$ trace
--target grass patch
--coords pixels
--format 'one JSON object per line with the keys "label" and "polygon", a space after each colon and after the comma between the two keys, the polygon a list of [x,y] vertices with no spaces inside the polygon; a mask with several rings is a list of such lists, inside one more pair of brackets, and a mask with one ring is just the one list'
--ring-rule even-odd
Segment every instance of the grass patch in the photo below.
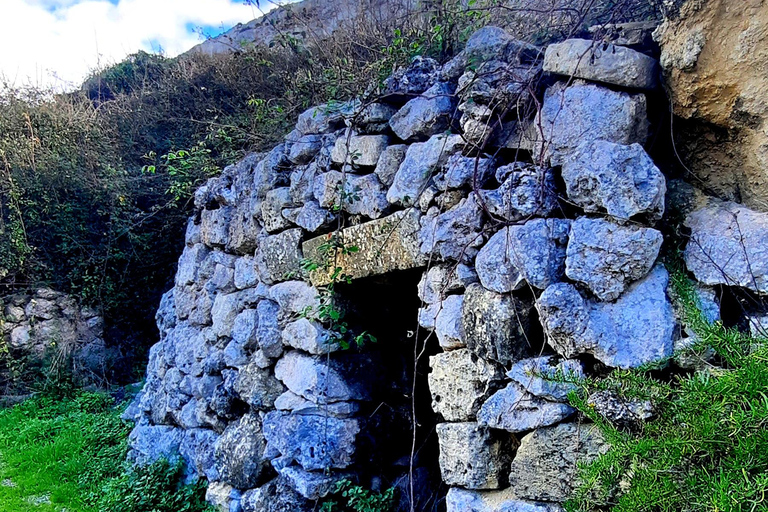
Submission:
{"label": "grass patch", "polygon": [[[716,353],[713,366],[704,370],[673,375],[648,368],[616,372],[601,382],[586,382],[584,392],[572,398],[576,406],[599,425],[612,445],[612,449],[594,463],[582,469],[582,486],[567,508],[572,511],[603,509],[619,512],[678,512],[682,511],[747,512],[768,510],[768,346],[765,341],[753,338],[719,323],[710,324],[705,321],[698,306],[693,284],[681,270],[672,274],[672,284],[679,299],[685,323],[693,329],[699,340],[698,347],[712,347]],[[657,418],[645,424],[639,433],[630,433],[619,430],[602,420],[589,406],[585,397],[597,388],[616,390],[624,396],[651,399],[657,408]]]}
{"label": "grass patch", "polygon": [[127,436],[132,427],[120,419],[121,410],[107,394],[81,392],[67,398],[37,397],[12,408],[0,410],[0,512],[163,512],[201,512],[206,510],[204,500],[205,487],[202,483],[192,486],[181,486],[182,469],[163,461],[135,471],[126,471]]}

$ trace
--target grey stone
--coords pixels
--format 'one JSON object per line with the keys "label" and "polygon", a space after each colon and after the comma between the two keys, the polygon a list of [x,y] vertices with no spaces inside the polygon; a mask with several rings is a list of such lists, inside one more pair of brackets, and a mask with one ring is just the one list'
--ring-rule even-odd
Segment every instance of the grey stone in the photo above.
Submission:
{"label": "grey stone", "polygon": [[372,103],[363,106],[361,110],[354,116],[351,123],[353,127],[369,134],[386,132],[389,127],[389,119],[397,112],[397,108],[383,103]]}
{"label": "grey stone", "polygon": [[274,233],[290,227],[290,223],[282,214],[282,210],[293,205],[289,187],[280,187],[268,191],[264,200],[261,204],[261,209],[262,217],[265,229],[270,233]]}
{"label": "grey stone", "polygon": [[516,162],[496,169],[496,178],[502,185],[494,190],[483,190],[479,192],[485,206],[492,215],[511,222],[515,222],[532,217],[546,217],[553,213],[559,207],[556,187],[553,173],[551,169],[546,169],[536,166]]}
{"label": "grey stone", "polygon": [[450,295],[440,303],[440,307],[435,319],[435,330],[440,346],[445,350],[452,350],[466,346],[463,325],[463,316],[462,318],[464,295]]}
{"label": "grey stone", "polygon": [[420,326],[432,332],[435,328],[437,316],[440,311],[441,305],[440,301],[419,309],[418,314],[418,322]]}
{"label": "grey stone", "polygon": [[657,60],[632,49],[604,42],[582,39],[569,39],[560,43],[553,44],[547,47],[543,64],[544,71],[631,88],[652,89],[658,85],[659,66]]}
{"label": "grey stone", "polygon": [[518,497],[525,499],[558,502],[563,502],[572,496],[572,492],[579,484],[577,463],[588,464],[607,451],[609,447],[596,427],[590,424],[563,423],[559,425],[540,429],[523,437],[511,466],[509,482]]}
{"label": "grey stone", "polygon": [[215,444],[215,454],[216,468],[219,473],[221,480],[238,489],[247,489],[257,487],[269,474],[269,462],[264,459],[266,444],[265,436],[262,431],[262,422],[257,415],[249,413],[233,423],[229,424]]}
{"label": "grey stone", "polygon": [[240,300],[239,292],[236,293],[222,294],[217,295],[214,301],[213,307],[211,311],[212,321],[212,329],[217,337],[231,337],[233,325],[239,312],[238,307]]}
{"label": "grey stone", "polygon": [[353,279],[382,274],[398,270],[406,270],[422,266],[426,263],[419,251],[418,237],[420,216],[418,210],[412,208],[397,212],[386,217],[343,229],[339,235],[347,247],[357,247],[357,251],[344,254],[340,251],[322,251],[323,246],[329,242],[329,236],[319,236],[304,243],[303,248],[308,259],[321,266],[310,274],[310,281],[317,286],[326,285],[333,281],[333,272],[336,267],[340,267],[343,273]]}
{"label": "grey stone", "polygon": [[563,508],[557,504],[540,502],[534,502],[521,500],[516,497],[512,488],[499,491],[472,491],[455,487],[448,490],[446,498],[446,512],[565,512]]}
{"label": "grey stone", "polygon": [[607,220],[582,217],[572,222],[565,263],[566,267],[565,272],[570,279],[583,283],[601,300],[608,301],[617,299],[630,283],[645,276],[651,269],[659,253],[663,240],[662,234],[658,230],[632,225],[623,226]]}
{"label": "grey stone", "polygon": [[449,156],[459,150],[463,144],[462,136],[440,134],[430,137],[426,142],[414,143],[409,146],[404,159],[394,177],[392,185],[387,193],[387,198],[390,203],[411,206],[417,203],[421,193],[426,187],[432,175],[448,160]]}
{"label": "grey stone", "polygon": [[437,174],[434,178],[435,184],[439,190],[456,189],[464,187],[470,187],[474,189],[482,187],[494,174],[493,163],[493,159],[486,157],[467,157],[457,153],[450,155],[442,171]]}
{"label": "grey stone", "polygon": [[340,164],[349,164],[355,167],[375,167],[377,164],[381,155],[387,147],[389,143],[389,137],[385,135],[343,135],[336,140],[335,145],[331,154],[332,162]]}
{"label": "grey stone", "polygon": [[181,287],[195,283],[198,273],[198,268],[208,255],[210,250],[201,244],[198,244],[191,247],[185,247],[179,259],[177,271],[175,279],[175,283],[177,287]]}
{"label": "grey stone", "polygon": [[264,418],[264,434],[270,445],[278,450],[284,457],[293,459],[307,471],[324,470],[331,468],[345,468],[354,463],[355,443],[360,427],[356,419],[344,419],[314,415],[289,414],[278,411],[267,412]]}
{"label": "grey stone", "polygon": [[318,323],[305,318],[301,318],[286,325],[283,331],[282,336],[283,343],[288,346],[305,351],[311,354],[325,354],[339,350],[341,348],[339,344],[331,338],[329,332]]}
{"label": "grey stone", "polygon": [[328,474],[320,472],[310,472],[296,466],[291,466],[280,469],[279,473],[285,479],[287,483],[292,489],[305,498],[312,500],[316,500],[324,497],[331,493],[338,482],[345,478],[344,475],[332,474]]}
{"label": "grey stone", "polygon": [[439,423],[436,428],[440,449],[439,462],[443,480],[446,484],[460,486],[470,489],[498,489],[506,486],[506,477],[514,444],[514,438],[508,434],[495,432],[476,423],[465,422],[463,423]]}
{"label": "grey stone", "polygon": [[432,254],[442,260],[451,260],[466,263],[471,261],[484,241],[482,234],[483,218],[483,212],[476,195],[472,192],[468,198],[464,199],[457,205],[442,214],[437,207],[432,207],[420,221],[421,227],[419,232],[420,252],[426,256]]}
{"label": "grey stone", "polygon": [[316,507],[316,503],[307,500],[294,491],[287,483],[285,479],[281,477],[272,480],[259,488],[246,491],[241,497],[242,512],[310,512],[314,511]]}
{"label": "grey stone", "polygon": [[730,286],[739,286],[763,294],[768,293],[768,236],[768,214],[755,211],[738,204],[730,202],[711,204],[692,213],[685,219],[685,225],[691,229],[691,234],[685,250],[685,261],[688,268],[699,282],[708,285],[724,284]]}
{"label": "grey stone", "polygon": [[439,63],[433,59],[417,55],[407,67],[399,69],[384,81],[384,86],[385,94],[390,95],[399,95],[414,96],[422,93],[431,87],[437,80],[440,68]]}
{"label": "grey stone", "polygon": [[343,108],[333,105],[322,104],[317,106],[312,107],[300,114],[297,121],[296,128],[301,134],[319,134],[332,132],[339,128],[343,125]]}
{"label": "grey stone", "polygon": [[564,357],[569,358],[579,354],[590,353],[608,366],[624,368],[636,367],[672,356],[676,319],[666,293],[669,277],[663,266],[657,266],[643,279],[631,285],[615,303],[593,302],[584,299],[573,285],[564,283],[554,284],[547,288],[538,300],[538,310],[549,343]]}
{"label": "grey stone", "polygon": [[[180,445],[180,454],[184,459],[188,469],[188,474],[206,478],[210,481],[215,481],[219,479],[219,474],[215,467],[214,447],[219,435],[210,430],[193,428],[184,432],[184,438]],[[187,483],[191,483],[192,479],[188,479]]]}
{"label": "grey stone", "polygon": [[256,337],[259,347],[264,355],[269,358],[277,358],[281,356],[283,351],[281,332],[278,323],[278,317],[280,309],[279,305],[275,302],[271,300],[262,300],[257,305],[256,309],[258,316],[258,324],[256,332]]}
{"label": "grey stone", "polygon": [[267,410],[272,408],[276,399],[286,390],[282,385],[275,377],[269,369],[259,367],[258,363],[252,362],[240,369],[236,380],[234,384],[234,389],[238,394],[242,400],[256,410]]}
{"label": "grey stone", "polygon": [[457,105],[455,94],[455,87],[447,83],[436,83],[421,95],[409,101],[388,121],[392,130],[401,140],[425,139],[442,132],[450,127]]}
{"label": "grey stone", "polygon": [[275,376],[284,383],[289,390],[315,403],[321,404],[353,400],[369,400],[371,396],[372,381],[376,379],[376,371],[372,367],[371,361],[364,355],[352,354],[334,358],[329,361],[324,357],[315,357],[296,351],[292,351],[285,354],[277,363],[275,370]]}
{"label": "grey stone", "polygon": [[533,219],[524,224],[507,227],[494,234],[478,253],[475,264],[481,284],[487,289],[501,293],[505,293],[522,288],[527,284],[539,289],[545,289],[548,285],[561,279],[565,270],[566,248],[571,221],[562,219]]}
{"label": "grey stone", "polygon": [[299,137],[291,144],[288,158],[293,164],[301,165],[309,163],[317,154],[320,150],[322,142],[321,136],[317,134],[308,134]]}
{"label": "grey stone", "polygon": [[464,296],[463,311],[464,330],[467,346],[480,357],[505,365],[528,356],[530,349],[527,334],[529,328],[532,305],[516,297],[498,294],[484,289],[479,283],[468,286]]}
{"label": "grey stone", "polygon": [[[321,207],[336,210],[340,209],[354,215],[362,215],[374,219],[381,217],[387,212],[389,205],[387,200],[385,187],[381,184],[375,174],[369,174],[362,176],[346,174],[333,170],[316,177],[314,184],[314,193]],[[341,193],[343,183],[344,194]]]}
{"label": "grey stone", "polygon": [[627,146],[605,141],[596,141],[578,147],[573,154],[564,160],[562,168],[562,176],[565,181],[568,199],[588,212],[604,212],[618,220],[627,220],[638,215],[644,215],[651,220],[659,220],[664,215],[666,187],[666,181],[664,176],[639,144]]}
{"label": "grey stone", "polygon": [[221,207],[213,210],[206,209],[201,212],[201,239],[204,244],[209,247],[223,247],[227,245],[230,218],[234,209],[230,207]]}
{"label": "grey stone", "polygon": [[328,404],[318,404],[308,400],[290,391],[287,391],[275,400],[275,407],[277,410],[290,411],[297,414],[322,415],[327,415],[340,418],[347,418],[352,416],[359,411],[360,408],[357,402],[336,402]]}
{"label": "grey stone", "polygon": [[553,356],[542,356],[520,361],[514,364],[507,373],[507,376],[516,382],[529,393],[535,396],[549,401],[566,402],[569,392],[577,390],[579,382],[584,378],[583,364],[577,360],[558,360]]}
{"label": "grey stone", "polygon": [[301,275],[301,263],[303,259],[301,247],[302,230],[297,228],[287,230],[280,233],[262,238],[255,256],[256,267],[259,275],[265,284],[272,284]]}
{"label": "grey stone", "polygon": [[607,89],[594,85],[577,82],[570,86],[559,83],[547,89],[540,115],[540,129],[538,135],[538,144],[544,155],[550,158],[551,165],[560,165],[564,157],[582,144],[597,140],[603,140],[626,145],[635,143],[644,144],[647,138],[649,125],[646,113],[646,98],[643,94],[632,95]]}
{"label": "grey stone", "polygon": [[238,254],[250,254],[256,249],[258,235],[261,231],[262,227],[258,220],[256,219],[249,203],[242,203],[237,206],[233,212],[230,221],[228,239],[226,249],[231,252]]}
{"label": "grey stone", "polygon": [[384,186],[389,187],[393,184],[394,178],[399,168],[405,157],[408,146],[404,145],[393,145],[387,147],[380,156],[374,172]]}
{"label": "grey stone", "polygon": [[230,512],[233,507],[233,496],[237,491],[230,485],[224,482],[218,481],[210,483],[206,489],[205,497],[206,501],[212,505],[217,512]]}
{"label": "grey stone", "polygon": [[269,292],[269,298],[276,302],[280,308],[280,318],[290,318],[301,315],[304,316],[311,316],[315,314],[320,305],[320,292],[312,285],[303,281],[287,281],[273,286]]}
{"label": "grey stone", "polygon": [[495,364],[479,358],[468,349],[461,349],[442,353],[430,357],[431,372],[428,376],[429,387],[432,397],[432,409],[446,421],[472,421],[483,403],[494,391],[503,377],[500,367]]}
{"label": "grey stone", "polygon": [[603,390],[591,394],[587,399],[587,405],[592,408],[599,415],[610,423],[619,428],[629,430],[636,430],[640,429],[643,423],[651,419],[654,415],[654,407],[650,400],[633,399],[622,396],[619,392],[608,390]]}
{"label": "grey stone", "polygon": [[254,258],[250,256],[244,256],[237,259],[235,263],[234,274],[234,284],[237,289],[243,289],[252,287],[258,284],[259,280],[259,277],[256,271]]}
{"label": "grey stone", "polygon": [[493,111],[501,113],[517,110],[524,115],[531,98],[530,92],[535,85],[542,66],[537,63],[516,64],[501,60],[489,60],[469,67],[459,79],[457,93],[463,102],[471,102],[483,105],[489,105]]}
{"label": "grey stone", "polygon": [[430,267],[423,275],[418,285],[418,295],[421,300],[428,304],[433,304],[441,301],[448,294],[465,289],[471,283],[477,282],[478,277],[473,268],[463,264],[439,264]]}
{"label": "grey stone", "polygon": [[557,423],[576,413],[575,409],[564,403],[553,402],[539,398],[526,391],[524,387],[516,382],[511,382],[503,389],[497,392],[483,404],[477,415],[477,422],[482,425],[515,433],[522,432]]}
{"label": "grey stone", "polygon": [[329,210],[321,207],[317,200],[308,200],[301,207],[284,209],[282,213],[285,218],[302,228],[311,233],[329,226],[336,220],[336,216]]}
{"label": "grey stone", "polygon": [[216,365],[216,368],[205,368],[206,371],[215,371],[217,368],[219,372],[224,367],[239,368],[248,363],[248,357],[244,345],[237,341],[233,340],[229,342],[221,353],[223,360],[223,365]]}
{"label": "grey stone", "polygon": [[130,449],[128,457],[130,463],[142,466],[150,464],[161,458],[165,458],[172,462],[178,460],[180,447],[183,439],[184,433],[182,429],[174,427],[161,425],[137,425],[132,431],[128,439]]}

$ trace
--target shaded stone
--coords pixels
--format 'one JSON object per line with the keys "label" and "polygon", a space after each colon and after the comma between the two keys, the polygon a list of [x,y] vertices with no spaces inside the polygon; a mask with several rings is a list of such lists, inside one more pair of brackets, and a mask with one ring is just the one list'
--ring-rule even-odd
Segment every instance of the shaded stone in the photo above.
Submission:
{"label": "shaded stone", "polygon": [[275,376],[284,383],[289,390],[315,403],[329,403],[352,400],[369,400],[371,396],[371,389],[372,381],[376,379],[377,372],[372,368],[372,361],[364,354],[352,354],[332,359],[328,361],[323,357],[315,357],[296,351],[292,351],[284,355],[277,363],[275,370]]}
{"label": "shaded stone", "polygon": [[276,302],[280,306],[280,319],[290,318],[301,315],[305,316],[315,314],[320,304],[319,300],[320,294],[317,288],[303,281],[287,281],[272,286],[269,291],[269,298]]}
{"label": "shaded stone", "polygon": [[284,478],[279,477],[258,488],[247,491],[243,494],[241,500],[242,512],[313,512],[316,508],[316,503],[307,500],[294,491],[287,483]]}
{"label": "shaded stone", "polygon": [[591,84],[577,82],[569,86],[559,82],[547,89],[540,115],[540,123],[541,129],[538,135],[538,146],[553,165],[560,165],[565,157],[582,144],[598,140],[603,140],[626,145],[635,143],[644,144],[648,135],[649,124],[646,113],[646,97],[641,94],[631,95],[627,93],[614,91]]}
{"label": "shaded stone", "polygon": [[360,408],[357,402],[336,402],[328,404],[318,404],[296,394],[291,391],[287,391],[275,400],[275,408],[279,410],[288,411],[299,414],[320,415],[328,415],[341,418],[345,418],[353,416]]}
{"label": "shaded stone", "polygon": [[272,284],[292,278],[302,274],[301,265],[303,258],[301,247],[302,230],[297,228],[287,230],[277,234],[267,236],[261,239],[255,255],[255,261],[258,274],[265,283]]}
{"label": "shaded stone", "polygon": [[566,253],[565,272],[570,279],[583,283],[601,300],[608,301],[617,299],[630,283],[645,276],[651,269],[658,256],[663,240],[662,234],[658,230],[632,225],[623,226],[607,220],[582,217],[572,222],[570,236]]}
{"label": "shaded stone", "polygon": [[568,405],[563,403],[548,401],[537,397],[526,391],[524,387],[516,382],[512,382],[489,398],[482,406],[477,415],[478,424],[515,433],[522,432],[557,423],[574,414],[576,410]]}
{"label": "shaded stone", "polygon": [[271,300],[262,300],[257,305],[256,309],[258,316],[258,322],[256,332],[256,337],[259,347],[265,356],[269,358],[277,358],[281,356],[283,351],[281,332],[278,323],[278,317],[280,308],[278,304]]}
{"label": "shaded stone", "polygon": [[543,356],[534,358],[522,360],[514,364],[507,373],[507,376],[516,382],[529,393],[537,397],[550,401],[567,402],[569,392],[577,390],[579,382],[584,378],[583,364],[577,360],[559,360],[554,356]]}
{"label": "shaded stone", "polygon": [[450,127],[457,104],[455,94],[455,87],[447,83],[436,83],[421,95],[409,101],[388,121],[392,130],[401,140],[425,139],[442,132]]}
{"label": "shaded stone", "polygon": [[421,227],[419,234],[420,252],[426,256],[433,254],[444,260],[452,260],[466,263],[470,261],[477,253],[484,240],[481,232],[483,224],[483,213],[476,194],[472,193],[469,197],[460,201],[458,205],[443,213],[436,207],[431,208],[420,220]]}
{"label": "shaded stone", "polygon": [[628,220],[637,215],[643,215],[652,220],[659,220],[663,216],[665,207],[666,179],[639,143],[627,146],[605,141],[595,141],[578,147],[573,154],[564,160],[562,168],[562,176],[565,183],[569,200],[580,206],[587,212],[603,212],[620,220]]}
{"label": "shaded stone", "polygon": [[340,164],[350,164],[355,167],[372,167],[376,166],[381,155],[387,147],[389,143],[389,137],[385,135],[343,135],[336,140],[331,156],[332,162]]}
{"label": "shaded stone", "polygon": [[245,402],[255,410],[266,410],[272,408],[276,399],[285,391],[284,387],[275,377],[270,369],[261,368],[257,362],[251,362],[241,368],[235,381],[234,386],[234,390],[240,397]]}
{"label": "shaded stone", "polygon": [[311,354],[325,354],[341,349],[340,345],[332,340],[328,331],[318,323],[305,318],[301,318],[286,325],[282,334],[283,343],[288,346],[305,351]]}
{"label": "shaded stone", "polygon": [[446,421],[472,421],[483,403],[492,393],[503,377],[501,370],[497,365],[479,358],[468,349],[460,349],[438,354],[430,357],[430,364],[431,372],[428,376],[429,387],[432,397],[432,409]]}
{"label": "shaded stone", "polygon": [[201,213],[201,239],[202,243],[209,247],[223,247],[227,245],[228,241],[228,234],[230,218],[232,214],[233,208],[229,207],[223,207],[212,210],[205,209]]}
{"label": "shaded stone", "polygon": [[448,490],[446,498],[446,512],[564,512],[563,508],[557,504],[540,502],[522,501],[515,496],[513,487],[500,491],[473,491],[455,487]]}
{"label": "shaded stone", "polygon": [[478,277],[473,268],[463,264],[439,264],[430,267],[423,275],[418,285],[418,295],[421,300],[428,304],[433,304],[441,301],[448,294],[465,289],[471,283],[477,282]]}
{"label": "shaded stone", "polygon": [[568,40],[548,46],[544,55],[543,69],[548,72],[621,86],[642,89],[654,89],[658,84],[659,65],[655,59],[632,49],[603,42],[584,39],[568,39]]}
{"label": "shaded stone", "polygon": [[474,423],[439,423],[436,428],[440,449],[439,461],[442,477],[445,484],[461,486],[470,489],[496,489],[506,486],[506,474],[509,468],[512,450],[515,444],[514,438],[508,434],[496,433],[487,428]]}
{"label": "shaded stone", "polygon": [[465,337],[463,327],[463,320],[462,316],[464,295],[450,295],[442,301],[435,319],[435,330],[440,346],[445,350],[450,350],[465,347]]}
{"label": "shaded stone", "polygon": [[[362,176],[358,176],[351,174],[344,174],[338,171],[332,170],[317,177],[314,182],[314,194],[321,207],[330,209],[334,211],[342,210],[354,215],[363,215],[373,219],[377,219],[386,213],[390,207],[387,200],[385,187],[381,184],[375,174],[369,174]],[[341,193],[343,183],[344,194]]]}
{"label": "shaded stone", "polygon": [[497,179],[502,185],[494,190],[482,190],[478,193],[490,214],[511,222],[515,222],[532,217],[547,217],[559,207],[553,170],[516,162],[499,168],[495,171]]}
{"label": "shaded stone", "polygon": [[634,367],[671,357],[673,348],[673,340],[676,324],[675,315],[666,293],[669,277],[663,266],[657,266],[643,279],[635,283],[614,303],[594,302],[584,299],[572,284],[563,283],[554,284],[547,288],[537,301],[540,318],[550,345],[566,358],[589,352],[608,366],[624,368]]}
{"label": "shaded stone", "polygon": [[566,248],[570,226],[570,220],[558,219],[533,219],[521,225],[507,227],[494,234],[478,253],[475,264],[480,281],[485,288],[501,293],[505,293],[522,288],[527,284],[536,288],[543,289],[562,278],[565,270]]}
{"label": "shaded stone", "polygon": [[[340,253],[335,255],[333,266],[341,267],[343,273],[354,279],[377,275],[397,270],[406,270],[424,265],[424,260],[419,252],[417,237],[420,215],[418,210],[410,209],[394,213],[387,217],[359,225],[346,228],[342,231],[341,236],[347,246],[357,247],[357,251],[346,254]],[[329,236],[321,236],[304,242],[304,252],[308,259],[318,263],[321,267],[311,273],[310,278],[314,285],[321,286],[329,283],[331,279],[332,269],[325,267],[325,262],[334,255],[321,252],[321,247],[329,241]]]}
{"label": "shaded stone", "polygon": [[274,233],[290,227],[290,223],[282,214],[282,210],[293,205],[289,187],[279,187],[268,191],[264,200],[261,205],[261,209],[262,217],[265,229],[270,233]]}
{"label": "shaded stone", "polygon": [[384,81],[384,90],[386,95],[397,95],[412,96],[420,94],[427,90],[436,82],[440,67],[439,63],[433,59],[426,57],[416,56],[413,60],[407,67],[401,68],[396,71]]}
{"label": "shaded stone", "polygon": [[221,480],[238,489],[247,489],[257,487],[269,474],[269,462],[264,459],[266,444],[265,436],[262,432],[262,423],[257,415],[250,413],[228,425],[215,445],[215,454],[216,468],[219,473]]}
{"label": "shaded stone", "polygon": [[308,135],[303,135],[292,141],[290,145],[290,150],[288,154],[288,158],[293,164],[301,165],[309,163],[317,154],[320,151],[322,143],[322,137],[317,134],[306,134]]}
{"label": "shaded stone", "polygon": [[345,468],[352,464],[354,460],[356,438],[361,429],[356,419],[344,419],[314,415],[289,414],[278,411],[271,411],[264,416],[264,434],[270,446],[278,450],[282,456],[295,461],[308,471],[323,470],[330,468]]}
{"label": "shaded stone", "polygon": [[448,159],[450,155],[459,150],[463,144],[462,136],[439,134],[431,137],[425,142],[411,144],[408,148],[404,159],[394,177],[392,185],[387,193],[387,200],[393,204],[400,204],[404,206],[412,206],[418,203],[419,197],[428,184],[431,177]]}
{"label": "shaded stone", "polygon": [[389,146],[382,152],[380,156],[374,172],[384,186],[390,187],[393,183],[395,175],[399,168],[405,157],[408,146],[403,144]]}
{"label": "shaded stone", "polygon": [[198,477],[205,478],[211,481],[219,480],[219,474],[215,467],[214,446],[220,435],[210,430],[193,428],[187,430],[184,434],[184,438],[180,446],[180,454],[185,461],[188,475],[187,483],[191,483]]}
{"label": "shaded stone", "polygon": [[282,213],[285,218],[302,228],[311,233],[317,231],[322,228],[330,226],[337,217],[330,211],[321,207],[317,201],[313,200],[308,200],[304,205],[298,208],[292,208],[284,209]]}
{"label": "shaded stone", "polygon": [[130,449],[128,455],[128,462],[141,466],[150,464],[161,458],[165,458],[171,462],[178,461],[179,450],[184,434],[183,429],[162,425],[137,425],[129,435],[128,442]]}
{"label": "shaded stone", "polygon": [[456,153],[449,157],[442,171],[437,174],[434,178],[435,184],[439,190],[456,189],[464,187],[481,188],[493,175],[493,166],[494,162],[492,158],[480,157],[466,157],[460,154]]}
{"label": "shaded stone", "polygon": [[579,484],[577,464],[588,464],[607,451],[609,447],[595,425],[587,424],[565,423],[552,427],[542,428],[522,438],[510,471],[509,483],[517,496],[524,499],[559,502],[567,501]]}
{"label": "shaded stone", "polygon": [[480,357],[505,365],[526,357],[530,351],[527,335],[532,305],[510,295],[502,295],[486,290],[478,283],[468,286],[464,296],[463,311],[464,332],[468,348]]}
{"label": "shaded stone", "polygon": [[345,478],[345,475],[332,474],[328,474],[320,472],[309,472],[297,466],[290,466],[279,470],[280,474],[292,489],[305,498],[312,500],[316,500],[324,497],[331,493],[338,482]]}
{"label": "shaded stone", "polygon": [[322,104],[308,109],[299,115],[296,126],[296,130],[303,135],[306,134],[321,134],[335,131],[343,125],[343,109],[344,105],[335,105]]}
{"label": "shaded stone", "polygon": [[691,229],[691,234],[684,253],[687,268],[699,282],[708,285],[724,284],[730,286],[739,286],[763,294],[768,293],[768,224],[768,214],[754,211],[736,203],[725,202],[711,205],[691,213],[685,220],[685,225]]}
{"label": "shaded stone", "polygon": [[250,256],[244,256],[237,259],[235,263],[234,274],[234,286],[238,289],[243,289],[252,287],[257,285],[259,281],[259,277],[256,271],[255,262],[254,258]]}
{"label": "shaded stone", "polygon": [[630,399],[622,396],[616,391],[605,390],[592,393],[587,399],[587,405],[593,408],[596,413],[610,423],[619,428],[627,430],[638,430],[644,422],[650,420],[654,415],[654,407],[650,400]]}

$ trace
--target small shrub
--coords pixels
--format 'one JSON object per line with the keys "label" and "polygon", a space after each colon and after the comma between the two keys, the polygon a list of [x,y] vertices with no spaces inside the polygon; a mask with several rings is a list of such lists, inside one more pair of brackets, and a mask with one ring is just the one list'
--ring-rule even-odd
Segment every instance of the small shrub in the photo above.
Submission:
{"label": "small shrub", "polygon": [[323,501],[319,511],[324,512],[391,512],[394,501],[394,488],[391,488],[381,493],[374,492],[366,489],[347,480],[343,480],[337,483],[331,496]]}

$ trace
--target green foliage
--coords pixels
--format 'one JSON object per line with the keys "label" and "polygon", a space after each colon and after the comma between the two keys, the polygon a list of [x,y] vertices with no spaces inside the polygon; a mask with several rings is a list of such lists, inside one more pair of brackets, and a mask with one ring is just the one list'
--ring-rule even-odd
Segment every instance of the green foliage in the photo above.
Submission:
{"label": "green foliage", "polygon": [[325,499],[320,508],[320,512],[388,512],[392,510],[394,499],[394,488],[388,489],[382,493],[378,493],[365,489],[361,486],[355,485],[350,480],[343,480],[338,482],[330,498]]}
{"label": "green foliage", "polygon": [[8,409],[0,409],[0,483],[0,512],[59,512],[65,509],[70,512],[209,512],[204,499],[205,490],[203,482],[188,486],[181,485],[182,469],[163,460],[145,467],[126,471],[127,438],[132,426],[119,419],[124,407],[117,406],[109,395],[102,393],[73,392],[70,396],[40,396]]}
{"label": "green foliage", "polygon": [[[765,498],[768,486],[768,344],[717,323],[710,325],[703,319],[691,282],[682,271],[673,272],[672,282],[687,324],[694,330],[699,340],[697,350],[709,346],[716,352],[718,365],[689,374],[677,375],[671,380],[663,380],[660,373],[649,368],[614,372],[605,381],[585,383],[585,393],[572,396],[574,404],[601,427],[613,447],[607,454],[582,471],[583,484],[575,499],[568,504],[568,510],[593,510],[597,502],[606,509],[616,511],[692,511],[734,512],[768,510]],[[652,400],[657,409],[657,418],[647,423],[639,433],[622,432],[603,422],[586,401],[587,392],[596,388],[613,389],[626,396]]]}
{"label": "green foliage", "polygon": [[114,512],[213,512],[214,508],[205,502],[205,481],[200,481],[190,485],[179,485],[183,478],[183,467],[180,462],[172,466],[167,460],[162,459],[152,464],[130,470],[125,474],[112,480],[102,489],[103,495],[98,501],[98,510]]}

